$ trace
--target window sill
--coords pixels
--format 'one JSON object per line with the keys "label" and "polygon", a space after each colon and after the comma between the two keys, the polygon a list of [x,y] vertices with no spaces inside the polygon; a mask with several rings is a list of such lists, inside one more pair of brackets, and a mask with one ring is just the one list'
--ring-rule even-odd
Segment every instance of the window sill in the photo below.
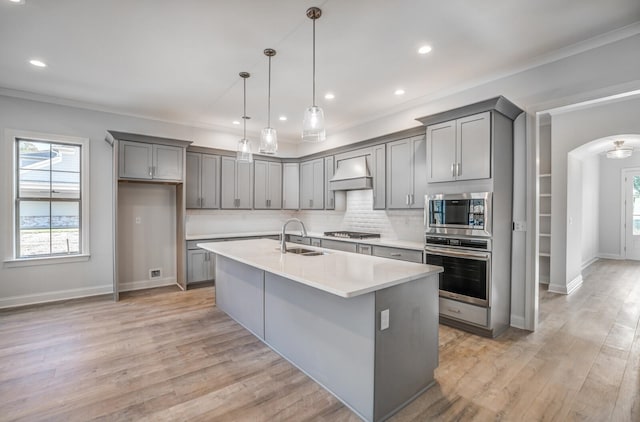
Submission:
{"label": "window sill", "polygon": [[68,263],[85,262],[90,259],[90,254],[78,254],[80,255],[34,258],[8,259],[4,261],[4,267],[6,268],[23,267],[45,265],[64,264]]}

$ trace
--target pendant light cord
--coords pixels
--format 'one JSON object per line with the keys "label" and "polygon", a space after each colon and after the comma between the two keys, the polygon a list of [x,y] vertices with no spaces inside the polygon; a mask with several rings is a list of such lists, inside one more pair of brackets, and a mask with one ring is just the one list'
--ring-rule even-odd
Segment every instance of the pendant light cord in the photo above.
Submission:
{"label": "pendant light cord", "polygon": [[247,118],[246,113],[246,78],[243,78],[243,139],[246,140],[246,122]]}
{"label": "pendant light cord", "polygon": [[268,73],[268,123],[267,127],[271,128],[270,119],[270,115],[271,95],[271,56],[269,56]]}
{"label": "pendant light cord", "polygon": [[313,95],[312,93],[313,101],[313,107],[316,107],[316,101],[315,103],[316,93],[316,86],[315,88],[316,82],[316,67],[315,63],[316,55],[315,46],[316,48],[315,33],[315,26],[316,20],[314,17],[313,22]]}

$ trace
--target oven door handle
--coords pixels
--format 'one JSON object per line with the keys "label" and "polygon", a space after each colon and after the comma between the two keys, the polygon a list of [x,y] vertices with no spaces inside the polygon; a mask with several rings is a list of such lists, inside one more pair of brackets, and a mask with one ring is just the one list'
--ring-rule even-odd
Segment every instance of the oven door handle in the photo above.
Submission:
{"label": "oven door handle", "polygon": [[464,251],[453,249],[447,248],[443,248],[425,247],[425,252],[428,254],[448,256],[477,259],[485,260],[489,260],[491,256],[491,253],[475,252]]}

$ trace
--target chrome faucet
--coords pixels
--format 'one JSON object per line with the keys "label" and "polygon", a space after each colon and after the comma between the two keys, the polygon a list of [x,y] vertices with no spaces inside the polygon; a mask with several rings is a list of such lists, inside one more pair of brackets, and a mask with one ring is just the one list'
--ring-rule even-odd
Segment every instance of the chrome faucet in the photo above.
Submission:
{"label": "chrome faucet", "polygon": [[300,219],[296,218],[292,218],[290,219],[289,219],[283,224],[281,234],[281,241],[280,250],[282,254],[286,253],[286,234],[285,236],[286,226],[291,222],[298,222],[301,226],[301,234],[303,237],[307,237],[307,232],[304,224]]}

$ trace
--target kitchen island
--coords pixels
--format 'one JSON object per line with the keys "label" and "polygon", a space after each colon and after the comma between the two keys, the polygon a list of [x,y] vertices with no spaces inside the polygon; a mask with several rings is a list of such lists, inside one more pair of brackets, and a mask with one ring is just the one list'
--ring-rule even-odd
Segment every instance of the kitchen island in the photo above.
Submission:
{"label": "kitchen island", "polygon": [[[442,271],[441,267],[405,262],[352,253],[307,247],[309,254],[281,253],[279,241],[265,239],[203,243],[198,246],[216,254],[216,305],[273,349],[331,392],[366,421],[381,421],[392,415],[434,383],[433,373],[438,363],[438,273]],[[288,244],[292,250],[300,245]]]}

